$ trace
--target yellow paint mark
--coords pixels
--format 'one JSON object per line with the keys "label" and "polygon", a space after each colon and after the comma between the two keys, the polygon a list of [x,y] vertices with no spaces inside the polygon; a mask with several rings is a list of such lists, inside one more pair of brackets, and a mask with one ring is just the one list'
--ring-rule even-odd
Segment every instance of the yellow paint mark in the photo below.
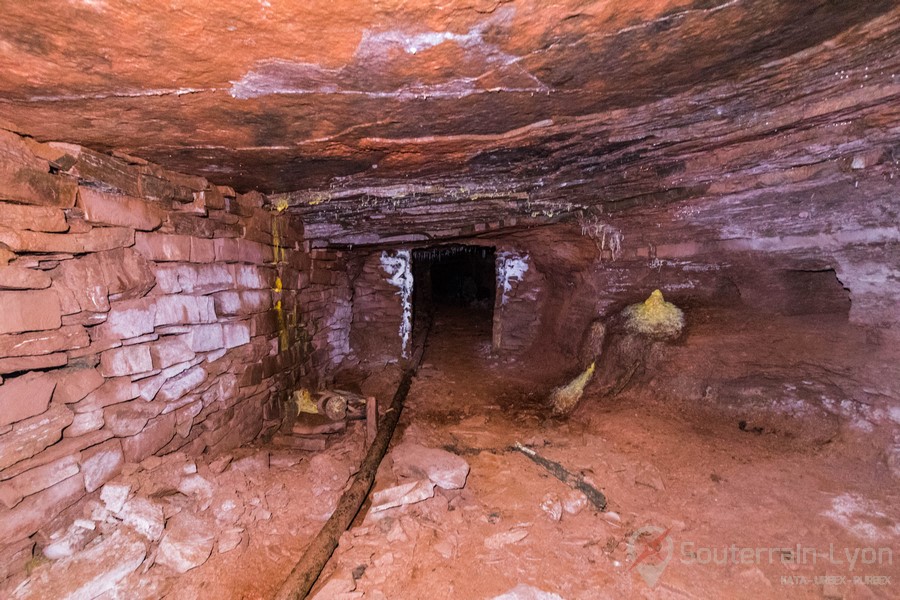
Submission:
{"label": "yellow paint mark", "polygon": [[278,328],[279,342],[279,347],[280,351],[285,351],[289,346],[289,333],[286,324],[282,302],[280,299],[275,304],[275,308]]}
{"label": "yellow paint mark", "polygon": [[281,295],[283,291],[283,284],[281,273],[285,259],[285,251],[282,245],[279,218],[288,207],[287,199],[283,197],[277,200],[275,204],[276,214],[272,216],[272,230],[273,260],[279,273],[276,277],[273,292],[279,297],[274,305],[277,320],[279,343],[279,351],[286,351],[290,344],[290,336],[285,317]]}
{"label": "yellow paint mark", "polygon": [[277,263],[284,261],[284,251],[281,244],[281,238],[278,217],[276,214],[272,219],[272,232],[273,254],[273,261]]}
{"label": "yellow paint mark", "polygon": [[302,388],[293,392],[293,398],[299,413],[319,414],[318,408],[315,402],[313,402],[311,394],[306,388]]}

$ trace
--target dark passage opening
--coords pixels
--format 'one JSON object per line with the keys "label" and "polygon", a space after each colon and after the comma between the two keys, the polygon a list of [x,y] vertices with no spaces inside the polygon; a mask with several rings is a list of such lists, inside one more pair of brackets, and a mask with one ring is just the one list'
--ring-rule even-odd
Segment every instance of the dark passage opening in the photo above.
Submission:
{"label": "dark passage opening", "polygon": [[496,285],[495,251],[494,247],[456,244],[449,244],[413,250],[414,300],[414,312],[433,310],[435,318],[434,333],[451,330],[466,330],[470,333],[490,336],[491,332]]}
{"label": "dark passage opening", "polygon": [[838,278],[834,269],[825,268],[821,269],[797,269],[762,271],[750,273],[739,282],[741,298],[746,305],[763,312],[794,316],[803,315],[832,315],[845,319],[849,317],[851,302],[849,290],[845,288]]}

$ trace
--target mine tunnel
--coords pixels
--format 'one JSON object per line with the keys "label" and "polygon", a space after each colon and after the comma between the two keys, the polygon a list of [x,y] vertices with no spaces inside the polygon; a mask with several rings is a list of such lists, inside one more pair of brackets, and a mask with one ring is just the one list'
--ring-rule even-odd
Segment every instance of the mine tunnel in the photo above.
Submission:
{"label": "mine tunnel", "polygon": [[4,3],[0,25],[0,598],[18,600],[358,599],[589,600],[600,598],[892,598],[900,596],[900,501],[900,7],[895,0],[633,0],[629,1],[411,0],[403,2],[36,0]]}
{"label": "mine tunnel", "polygon": [[486,341],[490,343],[493,324],[493,315],[497,284],[495,248],[490,246],[449,244],[412,250],[413,296],[413,322],[419,314],[419,323],[428,318],[431,322],[429,334],[433,341],[436,337],[458,337],[461,333],[465,339]]}

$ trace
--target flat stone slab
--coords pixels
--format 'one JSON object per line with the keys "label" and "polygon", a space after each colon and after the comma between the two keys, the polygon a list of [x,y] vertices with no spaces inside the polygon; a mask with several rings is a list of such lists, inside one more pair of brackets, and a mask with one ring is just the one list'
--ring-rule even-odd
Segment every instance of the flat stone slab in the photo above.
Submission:
{"label": "flat stone slab", "polygon": [[18,600],[90,600],[116,587],[117,583],[136,570],[145,558],[147,547],[142,538],[136,533],[127,528],[120,528],[108,536],[104,536],[81,552],[53,563],[38,571],[14,591],[13,597]]}
{"label": "flat stone slab", "polygon": [[557,594],[546,592],[534,587],[524,584],[520,584],[507,592],[495,597],[491,600],[563,600],[563,598]]}
{"label": "flat stone slab", "polygon": [[434,496],[435,483],[424,479],[399,485],[375,492],[372,496],[372,505],[370,511],[373,513],[404,505],[416,503],[425,500]]}
{"label": "flat stone slab", "polygon": [[390,452],[393,463],[393,473],[399,477],[427,478],[438,486],[445,489],[459,489],[464,487],[469,470],[469,466],[466,460],[457,455],[442,449],[430,448],[415,443],[401,443]]}
{"label": "flat stone slab", "polygon": [[211,526],[205,521],[186,513],[180,513],[170,519],[159,547],[155,563],[170,567],[178,573],[184,573],[205,563],[211,554],[215,541],[215,535]]}

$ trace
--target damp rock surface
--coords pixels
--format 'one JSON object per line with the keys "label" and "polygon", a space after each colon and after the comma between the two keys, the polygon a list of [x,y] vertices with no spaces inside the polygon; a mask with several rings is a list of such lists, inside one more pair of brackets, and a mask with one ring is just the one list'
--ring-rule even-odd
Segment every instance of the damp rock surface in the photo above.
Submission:
{"label": "damp rock surface", "polygon": [[[556,186],[584,179],[636,188],[654,187],[639,170],[603,175],[604,168],[650,160],[660,177],[684,182],[684,162],[702,164],[710,156],[696,157],[690,147],[696,137],[718,136],[725,143],[745,130],[765,144],[788,137],[799,144],[809,119],[842,120],[846,106],[869,104],[853,95],[862,88],[865,99],[891,96],[896,57],[890,50],[898,23],[896,5],[881,1],[851,5],[812,1],[799,10],[789,0],[704,3],[641,1],[623,11],[604,5],[585,7],[577,1],[490,4],[425,0],[381,9],[343,0],[326,4],[320,0],[291,8],[228,0],[209,12],[200,2],[148,10],[117,2],[71,4],[48,15],[27,4],[9,8],[0,34],[16,42],[0,58],[3,71],[1,117],[41,140],[63,139],[160,162],[169,169],[203,176],[242,191],[286,191],[325,186],[334,178],[438,180],[440,174],[482,179],[491,194],[490,179],[508,176],[537,183],[551,173],[558,200],[592,196],[582,185]],[[153,226],[155,216],[129,210],[128,225]],[[649,140],[673,134],[688,146],[663,148]],[[102,78],[82,65],[106,63]],[[863,152],[852,164],[865,168],[873,161]],[[82,202],[89,211],[100,201],[96,193]],[[89,138],[80,125],[79,117],[92,120]],[[636,125],[657,135],[624,133]],[[206,37],[199,46],[193,34],[201,29]]]}

